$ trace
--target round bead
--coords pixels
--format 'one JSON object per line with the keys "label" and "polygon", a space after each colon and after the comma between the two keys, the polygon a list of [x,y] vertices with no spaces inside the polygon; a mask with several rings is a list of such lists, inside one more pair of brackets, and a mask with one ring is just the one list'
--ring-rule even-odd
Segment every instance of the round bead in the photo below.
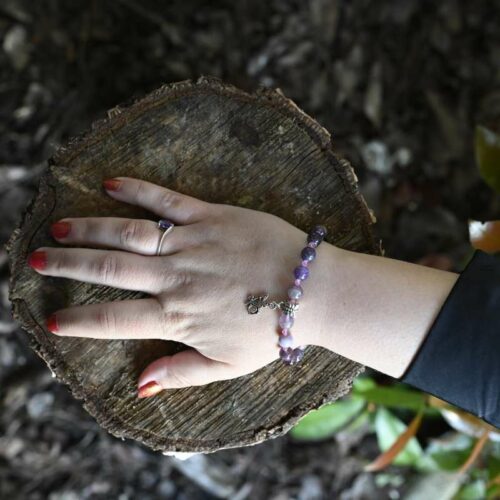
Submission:
{"label": "round bead", "polygon": [[310,242],[315,242],[317,247],[320,244],[323,239],[318,233],[313,233],[315,232],[308,234],[307,241]]}
{"label": "round bead", "polygon": [[301,286],[300,285],[298,286],[297,285],[290,287],[288,290],[288,297],[293,300],[297,300],[301,298],[303,294],[303,290]]}
{"label": "round bead", "polygon": [[296,279],[298,279],[305,280],[309,275],[309,269],[304,266],[299,266],[294,269],[294,275]]}
{"label": "round bead", "polygon": [[314,249],[315,248],[318,246],[318,242],[316,241],[310,241],[307,246]]}
{"label": "round bead", "polygon": [[296,349],[293,349],[289,357],[290,359],[290,364],[296,364],[300,362],[303,358],[304,354],[303,350],[299,348],[294,348]]}
{"label": "round bead", "polygon": [[301,257],[304,261],[308,261],[310,262],[314,260],[316,256],[316,252],[313,247],[307,246],[305,247],[304,247],[301,253]]}
{"label": "round bead", "polygon": [[302,266],[307,267],[308,267],[309,261],[305,260],[304,259],[301,263]]}
{"label": "round bead", "polygon": [[280,336],[279,339],[279,346],[285,349],[289,348],[293,346],[293,337],[290,335],[286,335],[288,336]]}
{"label": "round bead", "polygon": [[289,334],[289,330],[285,328],[284,327],[281,331],[281,335],[285,336]]}
{"label": "round bead", "polygon": [[317,225],[313,227],[312,232],[314,232],[320,234],[322,237],[323,238],[326,236],[327,232],[327,230],[325,226],[323,225]]}
{"label": "round bead", "polygon": [[302,281],[303,280],[297,279],[296,278],[294,282],[295,286],[300,286]]}
{"label": "round bead", "polygon": [[279,355],[282,360],[287,364],[291,363],[290,362],[290,358],[293,351],[291,348],[283,349],[285,348],[280,348]]}
{"label": "round bead", "polygon": [[293,326],[294,320],[292,316],[285,314],[281,314],[279,320],[279,324],[281,328],[284,328],[289,329]]}

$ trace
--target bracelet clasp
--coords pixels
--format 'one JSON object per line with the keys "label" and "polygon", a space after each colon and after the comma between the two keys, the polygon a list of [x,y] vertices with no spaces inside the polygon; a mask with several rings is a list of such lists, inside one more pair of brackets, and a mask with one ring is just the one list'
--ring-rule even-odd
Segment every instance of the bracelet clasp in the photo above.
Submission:
{"label": "bracelet clasp", "polygon": [[257,314],[260,308],[264,307],[268,307],[273,310],[277,308],[281,309],[284,313],[293,316],[298,309],[299,304],[293,304],[286,300],[280,301],[268,301],[269,294],[265,294],[267,295],[261,296],[249,295],[245,303],[247,306],[247,310],[249,314]]}

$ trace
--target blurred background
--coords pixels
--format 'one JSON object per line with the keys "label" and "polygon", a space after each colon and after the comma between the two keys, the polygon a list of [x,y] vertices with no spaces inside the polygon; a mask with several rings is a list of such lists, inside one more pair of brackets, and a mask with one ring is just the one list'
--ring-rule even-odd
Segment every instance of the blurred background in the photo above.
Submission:
{"label": "blurred background", "polygon": [[[423,473],[411,464],[391,464],[379,473],[363,470],[388,445],[381,435],[380,422],[395,423],[380,412],[349,428],[325,434],[288,435],[254,446],[180,460],[155,453],[134,442],[118,440],[102,430],[29,348],[25,333],[12,321],[8,299],[8,263],[3,246],[20,219],[55,148],[83,131],[115,105],[132,101],[164,83],[212,75],[250,91],[260,86],[278,88],[332,133],[335,149],[353,164],[364,196],[377,218],[376,230],[387,256],[448,270],[460,271],[471,254],[470,222],[500,219],[500,204],[489,170],[478,166],[478,143],[497,144],[500,127],[500,1],[483,1],[257,0],[223,1],[81,0],[1,0],[0,5],[0,425],[0,498],[65,500],[88,499],[298,499],[409,499]],[[429,444],[459,438],[448,420],[428,416],[419,430],[417,446],[428,451]],[[482,489],[471,489],[483,476],[469,477],[469,498],[486,498],[500,469],[500,450],[493,448],[487,459],[488,475]],[[412,417],[411,408],[393,406],[390,413],[404,429]],[[474,445],[474,433],[458,447],[463,464]],[[391,387],[392,380],[368,371],[369,379],[379,387]],[[381,408],[372,401],[367,404],[367,414]]]}

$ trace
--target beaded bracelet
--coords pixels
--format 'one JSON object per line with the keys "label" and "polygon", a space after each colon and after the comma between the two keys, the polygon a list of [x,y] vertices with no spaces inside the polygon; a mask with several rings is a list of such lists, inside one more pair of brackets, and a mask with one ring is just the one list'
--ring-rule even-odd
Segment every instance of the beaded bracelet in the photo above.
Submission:
{"label": "beaded bracelet", "polygon": [[268,307],[273,310],[279,308],[282,312],[279,318],[279,324],[280,328],[278,345],[280,348],[279,355],[282,361],[288,365],[293,365],[298,363],[303,359],[305,346],[300,346],[293,348],[293,338],[289,330],[293,326],[295,314],[299,306],[299,300],[303,294],[302,282],[308,278],[309,274],[309,263],[313,261],[316,257],[316,249],[326,236],[327,231],[324,225],[316,225],[309,233],[307,237],[307,246],[302,249],[301,253],[302,263],[294,269],[294,274],[295,280],[293,284],[288,290],[288,300],[278,302],[274,301],[268,301],[268,295],[260,296],[249,295],[245,303],[249,314],[256,314],[260,307]]}

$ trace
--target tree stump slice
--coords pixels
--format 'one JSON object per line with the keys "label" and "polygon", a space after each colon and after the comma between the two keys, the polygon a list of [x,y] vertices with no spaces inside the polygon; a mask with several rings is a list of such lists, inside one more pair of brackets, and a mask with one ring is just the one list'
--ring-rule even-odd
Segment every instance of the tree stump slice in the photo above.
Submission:
{"label": "tree stump slice", "polygon": [[[143,209],[113,200],[102,189],[103,179],[119,176],[139,177],[210,202],[225,203],[271,212],[307,232],[313,222],[325,224],[329,231],[327,241],[340,247],[364,253],[381,254],[381,249],[372,232],[373,217],[358,190],[357,180],[348,162],[335,157],[329,133],[278,90],[260,89],[252,95],[214,78],[202,77],[196,81],[185,81],[163,86],[132,105],[111,110],[106,119],[96,123],[90,131],[57,151],[41,178],[37,192],[7,244],[11,274],[10,289],[13,316],[28,333],[33,348],[101,426],[117,437],[136,439],[156,451],[211,452],[220,449],[254,444],[283,434],[306,413],[347,393],[363,366],[319,347],[308,345],[303,362],[290,368],[278,360],[252,374],[203,386],[164,391],[153,398],[137,399],[135,386],[140,372],[154,359],[186,348],[182,344],[158,340],[109,340],[54,336],[45,329],[45,319],[51,312],[69,306],[147,297],[144,293],[40,275],[25,265],[29,253],[42,246],[59,246],[49,235],[49,225],[63,217],[109,216],[158,219]],[[242,303],[242,314],[248,313]]]}

